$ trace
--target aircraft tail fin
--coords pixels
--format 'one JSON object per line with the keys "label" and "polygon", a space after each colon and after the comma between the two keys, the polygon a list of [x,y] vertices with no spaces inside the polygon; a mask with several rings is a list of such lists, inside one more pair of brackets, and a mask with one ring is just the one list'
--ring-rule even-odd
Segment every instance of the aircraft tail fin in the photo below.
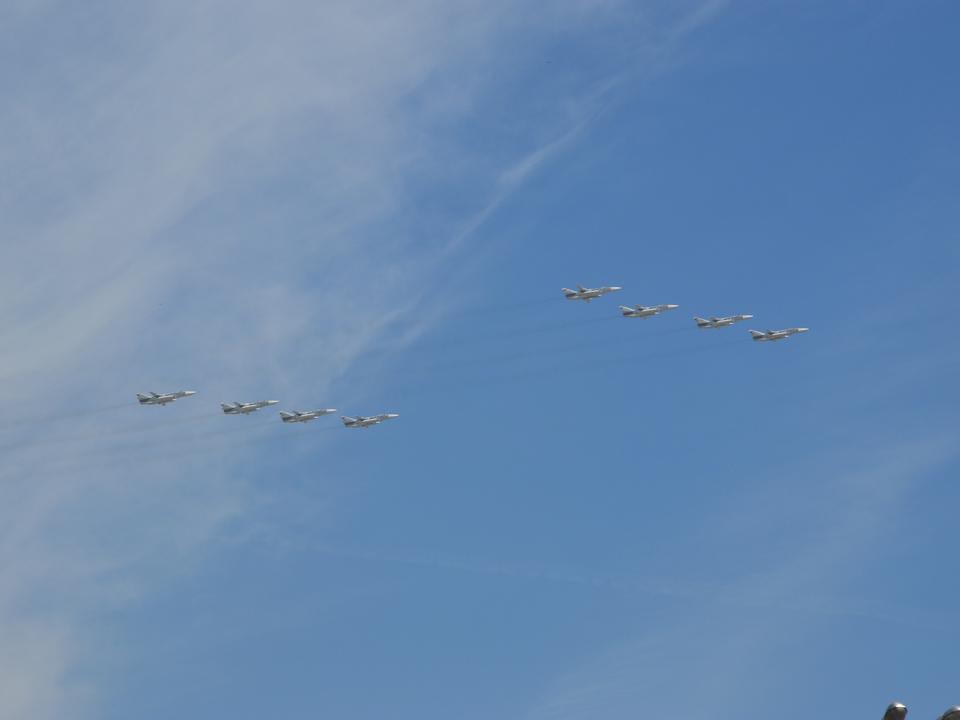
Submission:
{"label": "aircraft tail fin", "polygon": [[235,409],[236,406],[228,403],[225,403],[221,402],[220,404],[222,409],[225,411],[232,410],[230,409]]}
{"label": "aircraft tail fin", "polygon": [[754,340],[758,340],[766,336],[766,334],[765,333],[753,330],[750,330],[751,335]]}
{"label": "aircraft tail fin", "polygon": [[356,422],[357,418],[352,417],[348,416],[341,416],[341,419],[344,425],[348,425],[352,423]]}
{"label": "aircraft tail fin", "polygon": [[151,397],[147,395],[141,393],[137,393],[137,398],[140,403],[144,403],[151,399]]}
{"label": "aircraft tail fin", "polygon": [[288,420],[292,418],[296,417],[296,414],[283,411],[280,411],[279,414],[284,421]]}
{"label": "aircraft tail fin", "polygon": [[577,292],[568,288],[562,288],[562,291],[567,298],[569,298],[573,297],[577,295]]}
{"label": "aircraft tail fin", "polygon": [[698,327],[704,327],[709,325],[710,324],[706,319],[699,317],[694,316],[693,320],[694,319]]}

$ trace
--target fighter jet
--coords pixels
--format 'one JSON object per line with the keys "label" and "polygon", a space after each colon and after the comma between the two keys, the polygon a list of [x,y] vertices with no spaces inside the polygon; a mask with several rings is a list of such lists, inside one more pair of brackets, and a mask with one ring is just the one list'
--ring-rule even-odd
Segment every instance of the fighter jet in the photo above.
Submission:
{"label": "fighter jet", "polygon": [[663,305],[649,306],[636,305],[632,307],[620,305],[619,307],[624,317],[633,318],[645,318],[654,316],[662,312],[678,308],[678,305],[672,304],[661,304]]}
{"label": "fighter jet", "polygon": [[159,393],[151,392],[144,394],[138,393],[137,396],[139,404],[144,405],[158,405],[163,406],[180,398],[187,397],[194,395],[196,391],[189,390],[158,394]]}
{"label": "fighter jet", "polygon": [[342,416],[341,418],[345,427],[352,428],[365,428],[382,423],[387,420],[399,417],[398,413],[388,413],[372,416],[360,416],[356,417]]}
{"label": "fighter jet", "polygon": [[697,316],[693,318],[699,328],[717,328],[726,327],[738,322],[753,318],[753,316],[748,314],[742,314],[731,316],[721,317],[711,316],[708,320]]}
{"label": "fighter jet", "polygon": [[276,404],[280,401],[274,400],[262,400],[264,401],[247,402],[221,403],[222,410],[226,414],[248,414],[256,411],[264,407]]}
{"label": "fighter jet", "polygon": [[290,412],[280,411],[280,417],[284,423],[298,423],[310,421],[322,416],[336,412],[336,408],[327,408],[308,411],[301,411],[295,410]]}
{"label": "fighter jet", "polygon": [[598,288],[586,288],[581,285],[577,285],[577,290],[572,290],[568,288],[561,289],[568,300],[582,300],[588,303],[592,300],[606,294],[617,291],[622,290],[622,287],[616,286],[606,286]]}
{"label": "fighter jet", "polygon": [[807,332],[810,328],[789,328],[780,330],[770,330],[762,331],[750,330],[753,341],[776,341],[785,339],[796,334]]}

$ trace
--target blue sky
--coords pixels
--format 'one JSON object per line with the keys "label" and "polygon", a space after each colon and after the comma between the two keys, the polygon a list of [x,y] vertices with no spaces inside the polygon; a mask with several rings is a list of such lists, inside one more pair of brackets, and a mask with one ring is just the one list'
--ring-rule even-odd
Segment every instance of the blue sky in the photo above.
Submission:
{"label": "blue sky", "polygon": [[[960,217],[956,27],[960,12],[951,2],[666,3],[589,0],[548,3],[281,3],[171,2],[154,9],[101,0],[83,7],[24,0],[2,10],[1,268],[3,328],[0,525],[0,718],[301,718],[305,716],[551,720],[708,712],[723,718],[831,716],[876,719],[894,698],[930,720],[959,699],[956,680],[958,446],[956,300]],[[350,414],[398,411],[402,418],[369,431],[346,432],[333,418],[287,428],[271,412],[226,419],[216,403],[266,397],[292,407],[335,406]],[[690,316],[746,312],[758,328],[809,325],[811,333],[782,343],[752,344],[744,327],[698,332]],[[135,391],[195,388],[199,395],[164,409],[131,406]],[[619,284],[626,290],[588,305],[563,301],[561,286]],[[644,322],[619,318],[617,303],[679,303],[680,310]]]}

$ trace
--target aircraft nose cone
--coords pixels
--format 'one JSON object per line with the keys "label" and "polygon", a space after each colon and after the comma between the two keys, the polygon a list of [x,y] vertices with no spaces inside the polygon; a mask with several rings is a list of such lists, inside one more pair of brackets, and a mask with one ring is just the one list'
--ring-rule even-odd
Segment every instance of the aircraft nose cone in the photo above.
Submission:
{"label": "aircraft nose cone", "polygon": [[619,291],[623,289],[621,286],[611,286],[610,289],[612,291]]}
{"label": "aircraft nose cone", "polygon": [[196,391],[188,390],[189,391],[185,391],[184,395],[187,396],[191,396],[196,394]]}
{"label": "aircraft nose cone", "polygon": [[809,328],[802,327],[804,328],[797,328],[798,332],[802,333],[804,332],[808,332],[809,330]]}
{"label": "aircraft nose cone", "polygon": [[679,306],[676,304],[671,304],[667,305],[668,309],[677,309]]}
{"label": "aircraft nose cone", "polygon": [[273,405],[278,404],[279,401],[277,400],[269,400],[265,402],[268,404],[266,405]]}
{"label": "aircraft nose cone", "polygon": [[755,316],[748,314],[746,314],[742,316],[744,320],[749,319],[751,319]]}

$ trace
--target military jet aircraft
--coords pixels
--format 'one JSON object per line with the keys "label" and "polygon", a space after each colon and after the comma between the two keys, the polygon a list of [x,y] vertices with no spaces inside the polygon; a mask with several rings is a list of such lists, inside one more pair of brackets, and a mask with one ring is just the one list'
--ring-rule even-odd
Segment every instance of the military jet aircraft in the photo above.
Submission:
{"label": "military jet aircraft", "polygon": [[359,416],[355,417],[343,416],[341,418],[345,427],[352,428],[365,428],[382,423],[387,420],[399,417],[398,413],[388,413],[372,416]]}
{"label": "military jet aircraft", "polygon": [[606,294],[617,291],[622,290],[622,287],[616,286],[607,286],[596,288],[586,288],[581,285],[577,285],[577,290],[572,290],[568,288],[561,289],[568,300],[582,300],[588,303],[592,300]]}
{"label": "military jet aircraft", "polygon": [[262,400],[264,401],[247,402],[221,403],[221,408],[225,414],[248,414],[256,411],[264,407],[276,404],[280,401],[274,400]]}
{"label": "military jet aircraft", "polygon": [[672,304],[662,304],[664,305],[648,306],[636,305],[632,307],[620,305],[619,307],[624,317],[635,318],[642,318],[651,317],[665,311],[678,308],[678,305]]}
{"label": "military jet aircraft", "polygon": [[194,395],[196,391],[189,390],[158,394],[159,393],[151,392],[144,394],[138,393],[137,396],[139,404],[144,405],[158,405],[163,406],[180,398],[187,397]]}
{"label": "military jet aircraft", "polygon": [[336,412],[336,408],[327,408],[308,411],[299,411],[295,410],[290,412],[280,411],[280,417],[284,423],[290,423],[307,422],[322,416]]}
{"label": "military jet aircraft", "polygon": [[742,314],[731,316],[721,317],[711,316],[708,320],[697,316],[693,318],[699,328],[717,328],[726,327],[738,322],[753,318],[753,316],[748,314]]}
{"label": "military jet aircraft", "polygon": [[810,328],[801,328],[790,328],[779,330],[770,330],[762,331],[750,330],[753,341],[776,341],[785,339],[796,334],[807,332]]}

